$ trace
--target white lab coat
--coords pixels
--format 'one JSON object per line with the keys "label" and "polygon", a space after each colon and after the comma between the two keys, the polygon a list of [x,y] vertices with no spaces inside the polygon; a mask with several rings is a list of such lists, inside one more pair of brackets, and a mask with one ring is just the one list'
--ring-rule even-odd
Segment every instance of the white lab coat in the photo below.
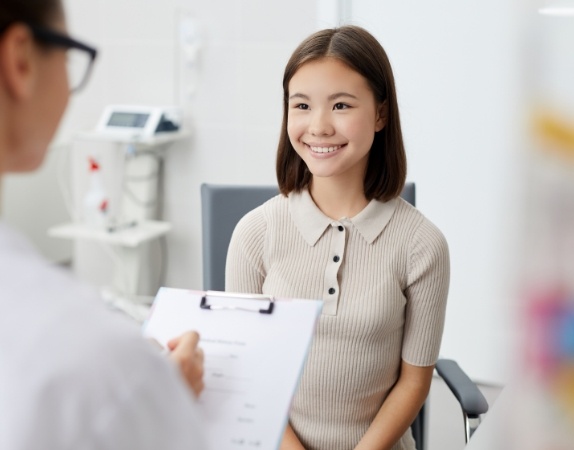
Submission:
{"label": "white lab coat", "polygon": [[142,338],[138,326],[117,313],[107,310],[94,291],[73,280],[65,271],[51,265],[41,258],[23,237],[0,222],[0,450],[64,450],[105,449],[132,450],[205,449],[201,436],[201,426],[196,404],[174,365]]}

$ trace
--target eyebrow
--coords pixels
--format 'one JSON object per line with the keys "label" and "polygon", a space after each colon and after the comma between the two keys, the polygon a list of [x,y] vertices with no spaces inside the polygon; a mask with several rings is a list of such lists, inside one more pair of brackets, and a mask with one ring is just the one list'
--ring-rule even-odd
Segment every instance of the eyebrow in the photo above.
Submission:
{"label": "eyebrow", "polygon": [[[342,97],[349,97],[354,99],[358,99],[355,95],[345,92],[337,92],[339,93],[335,93],[328,96],[328,100],[331,101],[338,99]],[[289,97],[289,101],[295,98],[299,98],[307,100],[309,100],[308,96],[302,93],[295,93]]]}

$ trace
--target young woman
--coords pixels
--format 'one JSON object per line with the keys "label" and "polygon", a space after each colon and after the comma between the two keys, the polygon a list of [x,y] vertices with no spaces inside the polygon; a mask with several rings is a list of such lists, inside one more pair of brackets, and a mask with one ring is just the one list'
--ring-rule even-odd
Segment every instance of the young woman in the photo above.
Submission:
{"label": "young woman", "polygon": [[[42,259],[22,236],[0,221],[0,388],[0,448],[15,450],[50,449],[194,449],[203,450],[201,428],[192,392],[198,395],[202,388],[202,352],[197,348],[198,334],[188,333],[170,342],[172,364],[141,338],[139,329],[106,309],[97,295]],[[70,90],[82,86],[97,51],[67,36],[61,0],[2,0],[0,4],[0,173],[32,171],[40,165],[67,104]],[[86,64],[70,72],[79,78],[68,77],[68,65],[76,59],[66,57],[79,52]]]}
{"label": "young woman", "polygon": [[277,176],[281,194],[245,216],[236,227],[227,257],[226,290],[269,294],[281,297],[318,298],[324,301],[323,311],[291,411],[281,449],[334,450],[415,449],[409,427],[427,396],[441,341],[449,279],[449,254],[444,236],[422,214],[399,197],[406,177],[406,163],[393,76],[388,59],[381,45],[365,30],[354,25],[317,32],[304,41],[292,55],[283,74],[284,116],[277,157]]}

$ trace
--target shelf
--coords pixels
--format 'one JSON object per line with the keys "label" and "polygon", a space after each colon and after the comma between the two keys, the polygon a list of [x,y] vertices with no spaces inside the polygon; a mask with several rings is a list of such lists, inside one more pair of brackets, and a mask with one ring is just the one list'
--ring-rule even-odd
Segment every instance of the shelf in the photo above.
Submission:
{"label": "shelf", "polygon": [[142,137],[137,135],[131,136],[126,136],[121,134],[97,132],[95,131],[90,131],[86,132],[81,132],[74,135],[75,138],[81,140],[108,142],[124,144],[131,144],[141,148],[150,148],[172,143],[190,137],[190,133],[185,131],[167,132],[159,133],[151,137]]}
{"label": "shelf", "polygon": [[172,227],[169,222],[155,221],[142,221],[133,226],[116,231],[110,232],[105,229],[99,229],[80,223],[69,223],[53,227],[48,230],[48,235],[52,237],[70,239],[81,239],[94,241],[127,247],[134,248],[143,243],[162,236],[168,233]]}

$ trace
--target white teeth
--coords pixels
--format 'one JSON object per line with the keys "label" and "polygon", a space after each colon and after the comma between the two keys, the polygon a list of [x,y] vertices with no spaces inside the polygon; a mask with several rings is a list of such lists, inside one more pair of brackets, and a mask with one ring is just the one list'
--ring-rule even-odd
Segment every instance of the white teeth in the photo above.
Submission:
{"label": "white teeth", "polygon": [[320,153],[329,153],[333,152],[338,149],[342,147],[342,146],[338,145],[340,146],[324,147],[318,147],[310,146],[310,148],[313,152]]}

